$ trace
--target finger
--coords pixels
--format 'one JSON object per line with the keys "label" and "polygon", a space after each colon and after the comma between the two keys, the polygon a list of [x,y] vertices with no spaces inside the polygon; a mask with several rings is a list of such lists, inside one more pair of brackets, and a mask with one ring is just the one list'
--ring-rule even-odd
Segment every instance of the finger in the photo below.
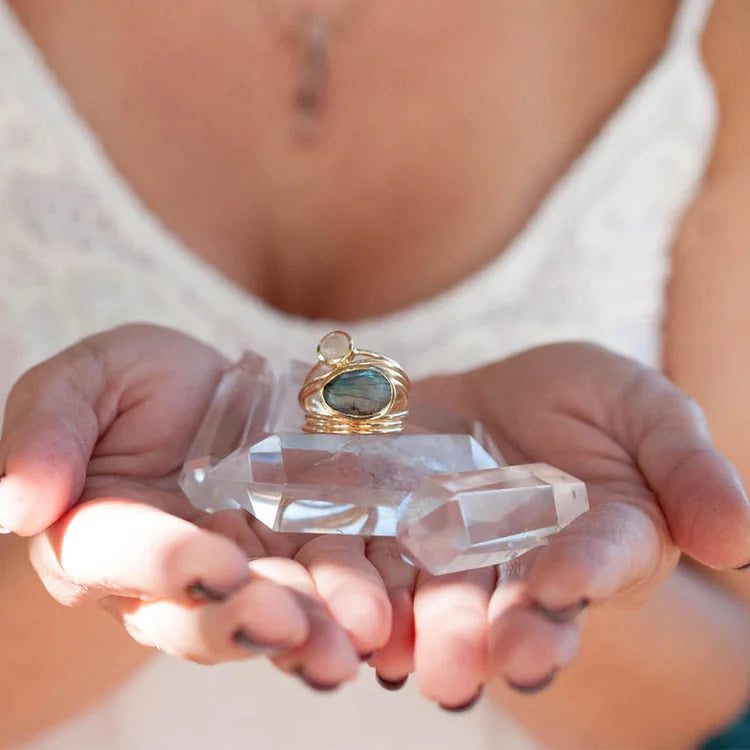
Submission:
{"label": "finger", "polygon": [[489,639],[489,665],[492,674],[504,678],[508,685],[521,692],[528,693],[537,692],[551,683],[560,669],[570,663],[578,651],[580,637],[579,622],[554,622],[543,615],[524,606],[515,606],[503,612],[501,616],[491,619]]}
{"label": "finger", "polygon": [[234,543],[222,535],[200,529],[191,523],[147,505],[115,497],[96,500],[77,506],[47,532],[34,538],[31,549],[32,561],[46,586],[57,599],[67,604],[76,604],[89,599],[113,594],[148,599],[188,600],[196,583],[210,596],[228,594],[249,578],[246,556]]}
{"label": "finger", "polygon": [[303,603],[309,624],[309,634],[307,640],[298,648],[273,659],[283,671],[299,674],[311,687],[322,690],[332,689],[356,676],[360,662],[360,657],[345,631],[327,610],[317,591],[312,577],[305,567],[296,561],[283,558],[261,558],[250,562],[251,575],[280,584],[295,592]]}
{"label": "finger", "polygon": [[104,389],[104,377],[102,365],[86,346],[79,346],[31,370],[22,377],[12,390],[7,403],[3,436],[0,442],[0,468],[4,473],[0,488],[0,526],[24,536],[40,532],[63,514],[77,499],[83,489],[87,464],[100,431],[99,418],[93,407]]}
{"label": "finger", "polygon": [[243,550],[249,559],[263,556],[267,553],[263,545],[248,523],[248,514],[242,510],[224,510],[209,514],[205,514],[193,520],[195,524],[202,528],[218,533],[232,540],[239,548]]}
{"label": "finger", "polygon": [[147,602],[119,597],[109,597],[105,607],[121,620],[130,633],[140,642],[158,648],[169,655],[203,664],[213,664],[262,656],[274,656],[299,647],[309,637],[309,623],[304,607],[294,593],[285,587],[260,579],[250,582],[232,596],[221,602],[210,602],[197,606],[166,600]]}
{"label": "finger", "polygon": [[332,615],[348,634],[360,654],[367,655],[386,644],[391,628],[391,607],[382,579],[378,572],[365,556],[364,540],[359,537],[339,535],[325,535],[314,539],[302,547],[295,558],[309,570],[319,595]]}
{"label": "finger", "polygon": [[635,390],[636,409],[628,412],[634,420],[637,414],[641,419],[630,428],[635,432],[636,453],[639,466],[663,509],[674,542],[685,552],[705,565],[723,569],[739,568],[750,562],[750,504],[737,471],[713,446],[705,418],[696,403],[665,382],[658,390],[645,383]]}
{"label": "finger", "polygon": [[[585,603],[627,594],[633,597],[643,597],[656,586],[677,564],[679,552],[672,544],[656,505],[631,496],[634,488],[628,486],[618,495],[616,486],[604,487],[591,484],[589,490],[592,508],[560,532],[550,537],[549,545],[535,550],[526,574],[528,595],[550,612],[560,612]],[[654,507],[654,514],[647,513],[649,507]]]}
{"label": "finger", "polygon": [[414,650],[415,640],[413,602],[413,594],[418,569],[402,560],[398,547],[392,539],[374,538],[367,545],[367,556],[382,578],[388,594],[392,612],[390,637],[385,645],[379,649],[370,661],[371,666],[375,669],[379,681],[386,689],[395,690],[404,685],[408,675],[414,671]]}
{"label": "finger", "polygon": [[416,670],[421,691],[428,699],[436,701],[445,707],[459,707],[471,702],[476,698],[487,675],[487,610],[491,594],[495,584],[495,571],[490,568],[438,577],[420,576],[415,593],[414,610],[416,633]]}

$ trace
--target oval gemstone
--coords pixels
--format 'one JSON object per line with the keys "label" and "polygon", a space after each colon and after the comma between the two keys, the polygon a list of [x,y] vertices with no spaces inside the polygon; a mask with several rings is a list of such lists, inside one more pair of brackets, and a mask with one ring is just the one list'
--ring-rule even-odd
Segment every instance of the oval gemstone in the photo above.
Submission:
{"label": "oval gemstone", "polygon": [[352,341],[347,333],[340,331],[334,331],[323,337],[319,343],[318,350],[325,360],[330,360],[334,361],[342,359],[350,353],[352,349]]}
{"label": "oval gemstone", "polygon": [[323,399],[330,408],[347,416],[362,417],[372,416],[387,407],[391,400],[392,391],[390,383],[382,373],[372,368],[344,372],[331,380],[323,387]]}

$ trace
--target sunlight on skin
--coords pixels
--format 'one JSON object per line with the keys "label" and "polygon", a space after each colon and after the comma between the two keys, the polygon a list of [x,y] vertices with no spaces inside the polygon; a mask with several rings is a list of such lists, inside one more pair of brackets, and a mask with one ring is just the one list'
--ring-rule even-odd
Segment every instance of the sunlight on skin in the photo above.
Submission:
{"label": "sunlight on skin", "polygon": [[[46,525],[71,505],[92,452],[85,499],[32,541],[32,560],[49,591],[68,605],[100,598],[140,639],[201,663],[254,656],[269,645],[287,649],[273,658],[278,666],[326,689],[354,677],[364,657],[387,679],[399,680],[415,668],[423,694],[448,708],[472,701],[483,683],[498,675],[525,689],[569,662],[578,645],[578,629],[583,603],[647,595],[675,567],[679,553],[669,539],[668,524],[700,560],[719,565],[743,563],[750,524],[747,500],[726,462],[715,453],[691,404],[658,374],[596,347],[580,344],[556,345],[531,351],[465,375],[434,379],[416,388],[434,388],[470,417],[482,417],[510,462],[545,461],[583,479],[588,485],[591,510],[535,551],[503,570],[500,587],[493,568],[437,577],[419,574],[401,559],[392,542],[353,537],[275,534],[238,510],[205,518],[179,492],[176,474],[202,411],[183,406],[208,403],[225,363],[212,350],[175,332],[148,326],[131,326],[102,334],[36,368],[15,388],[8,406],[9,421],[0,448],[9,473],[0,493],[25,491],[11,511],[26,532]],[[30,472],[36,455],[55,456],[53,473]],[[708,508],[723,519],[722,524],[689,525]],[[268,607],[288,612],[286,632]],[[497,393],[504,393],[502,410],[493,411]],[[641,470],[659,493],[660,508]],[[49,393],[66,394],[50,406]],[[274,631],[278,640],[262,643]],[[262,597],[266,607],[253,606]]]}

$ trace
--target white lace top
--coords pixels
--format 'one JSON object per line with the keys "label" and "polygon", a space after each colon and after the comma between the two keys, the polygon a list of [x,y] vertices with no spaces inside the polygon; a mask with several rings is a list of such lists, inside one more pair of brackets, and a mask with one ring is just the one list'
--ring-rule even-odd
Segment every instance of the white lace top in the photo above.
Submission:
{"label": "white lace top", "polygon": [[[713,91],[698,55],[698,41],[710,0],[685,0],[666,52],[546,198],[520,235],[489,266],[447,291],[398,313],[345,326],[358,340],[399,360],[412,376],[473,367],[531,346],[561,339],[588,339],[651,363],[659,363],[661,321],[671,239],[679,215],[694,192],[709,153],[716,115]],[[309,352],[322,333],[338,326],[335,321],[310,321],[280,313],[246,293],[192,254],[150,214],[110,163],[6,5],[0,0],[0,396],[22,370],[86,334],[127,321],[146,320],[184,329],[233,355],[250,346],[277,361]],[[383,748],[528,747],[529,743],[509,722],[485,709],[463,717],[445,715],[419,698],[413,687],[396,696],[375,688],[370,674],[336,696],[319,697],[275,675],[263,664],[233,664],[210,670],[158,657],[111,699],[89,715],[32,744],[37,748],[231,748],[248,746],[268,750],[302,746],[314,750]]]}

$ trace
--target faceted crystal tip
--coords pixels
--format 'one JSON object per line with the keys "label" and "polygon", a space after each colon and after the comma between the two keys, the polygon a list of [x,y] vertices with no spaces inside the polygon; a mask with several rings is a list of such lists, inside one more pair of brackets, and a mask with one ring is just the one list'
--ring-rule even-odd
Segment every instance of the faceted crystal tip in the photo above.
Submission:
{"label": "faceted crystal tip", "polygon": [[253,352],[245,352],[242,358],[225,372],[218,384],[211,403],[189,450],[180,478],[180,486],[190,500],[203,509],[215,509],[213,491],[204,489],[212,471],[232,454],[244,445],[250,446],[262,433],[266,423],[273,382],[273,377],[268,361]]}
{"label": "faceted crystal tip", "polygon": [[500,564],[512,560],[530,549],[547,543],[550,537],[588,509],[587,493],[583,482],[544,463],[424,477],[417,489],[406,498],[399,510],[397,536],[406,556],[419,566],[436,575]]}

